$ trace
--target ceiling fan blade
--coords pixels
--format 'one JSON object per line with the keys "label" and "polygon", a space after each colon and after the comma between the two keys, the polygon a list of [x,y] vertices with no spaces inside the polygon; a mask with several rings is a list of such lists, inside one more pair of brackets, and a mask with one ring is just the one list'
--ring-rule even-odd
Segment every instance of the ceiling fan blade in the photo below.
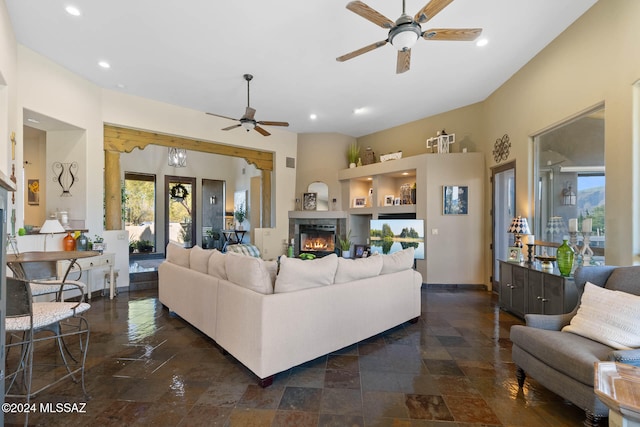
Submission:
{"label": "ceiling fan blade", "polygon": [[381,14],[364,3],[360,1],[352,1],[347,4],[346,8],[351,11],[357,14],[375,24],[383,28],[389,29],[395,25],[393,21]]}
{"label": "ceiling fan blade", "polygon": [[388,40],[384,40],[369,45],[349,53],[336,58],[337,61],[342,62],[353,58],[370,51],[383,46],[387,44]]}
{"label": "ceiling fan blade", "polygon": [[230,120],[234,120],[235,121],[239,119],[237,119],[225,116],[212,113],[206,112],[207,115],[210,115],[226,119]]}
{"label": "ceiling fan blade", "polygon": [[243,118],[251,120],[253,120],[256,112],[256,110],[250,107],[246,107],[246,110],[244,115]]}
{"label": "ceiling fan blade", "polygon": [[424,40],[436,40],[459,41],[470,41],[474,40],[479,37],[482,32],[482,28],[462,29],[448,29],[431,29],[424,31],[423,36]]}
{"label": "ceiling fan blade", "polygon": [[286,122],[270,121],[258,121],[257,124],[269,126],[281,126],[288,127],[289,125],[290,124]]}
{"label": "ceiling fan blade", "polygon": [[254,130],[255,130],[264,136],[268,136],[271,135],[270,133],[261,127],[256,125],[254,128]]}
{"label": "ceiling fan blade", "polygon": [[396,73],[398,74],[403,73],[409,70],[410,68],[411,50],[409,49],[405,51],[398,51],[397,60],[397,64]]}
{"label": "ceiling fan blade", "polygon": [[415,15],[414,20],[420,23],[424,23],[431,19],[443,9],[450,4],[454,0],[432,0],[427,4]]}
{"label": "ceiling fan blade", "polygon": [[226,131],[234,129],[243,125],[239,124],[235,124],[237,125],[233,125],[222,129],[222,130]]}

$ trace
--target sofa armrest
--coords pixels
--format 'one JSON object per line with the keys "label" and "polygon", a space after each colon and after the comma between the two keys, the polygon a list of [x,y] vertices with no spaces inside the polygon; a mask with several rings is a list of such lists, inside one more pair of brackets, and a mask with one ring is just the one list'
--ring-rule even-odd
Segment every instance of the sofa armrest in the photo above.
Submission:
{"label": "sofa armrest", "polygon": [[609,355],[609,360],[621,363],[632,365],[640,368],[640,349],[632,349],[630,350],[616,350],[612,351]]}
{"label": "sofa armrest", "polygon": [[551,330],[556,331],[560,331],[563,327],[568,325],[574,316],[576,311],[575,310],[570,313],[555,315],[529,314],[525,314],[525,321],[527,326],[533,327],[539,329]]}

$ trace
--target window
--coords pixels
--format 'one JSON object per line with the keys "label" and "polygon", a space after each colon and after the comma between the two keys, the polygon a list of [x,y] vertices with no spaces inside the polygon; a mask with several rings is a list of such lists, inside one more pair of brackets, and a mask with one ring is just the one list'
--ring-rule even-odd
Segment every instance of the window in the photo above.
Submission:
{"label": "window", "polygon": [[156,179],[155,175],[127,172],[125,174],[125,195],[124,212],[125,229],[129,231],[129,241],[132,242],[138,241],[147,243],[142,245],[136,245],[134,250],[140,250],[140,248],[146,251],[156,247],[155,212],[155,192]]}
{"label": "window", "polygon": [[592,231],[590,237],[590,247],[594,248],[596,262],[604,262],[605,232],[605,180],[604,155],[604,111],[601,107],[534,137],[535,163],[535,206],[534,225],[536,240],[559,243],[568,236],[570,219],[577,219],[577,230],[578,246],[582,246],[583,238],[582,230],[585,219],[590,218],[592,223]]}

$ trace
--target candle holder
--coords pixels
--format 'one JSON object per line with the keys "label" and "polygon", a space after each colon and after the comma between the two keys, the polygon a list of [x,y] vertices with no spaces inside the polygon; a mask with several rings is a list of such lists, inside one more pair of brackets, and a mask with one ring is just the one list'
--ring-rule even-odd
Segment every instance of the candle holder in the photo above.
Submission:
{"label": "candle holder", "polygon": [[571,274],[572,276],[576,269],[579,265],[581,257],[580,252],[580,248],[578,247],[577,240],[577,231],[569,231],[569,245],[574,251],[575,255],[571,270]]}
{"label": "candle holder", "polygon": [[529,265],[533,264],[533,255],[535,247],[535,244],[529,243],[527,243],[527,262]]}
{"label": "candle holder", "polygon": [[591,259],[594,254],[593,250],[589,247],[591,232],[583,232],[583,245],[580,251],[580,255],[582,259],[582,265],[586,266],[591,264]]}

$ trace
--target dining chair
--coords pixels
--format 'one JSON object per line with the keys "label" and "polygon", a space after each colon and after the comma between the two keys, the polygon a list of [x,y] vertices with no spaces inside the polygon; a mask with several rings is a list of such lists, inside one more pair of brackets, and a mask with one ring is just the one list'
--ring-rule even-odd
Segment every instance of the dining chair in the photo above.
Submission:
{"label": "dining chair", "polygon": [[[84,382],[86,357],[88,348],[90,330],[88,322],[81,314],[89,309],[90,305],[85,302],[65,302],[61,301],[43,302],[33,302],[30,281],[7,277],[7,287],[5,329],[12,336],[6,347],[7,373],[5,377],[5,397],[20,398],[26,399],[27,404],[39,393],[69,377],[75,382],[80,382],[85,396],[87,395]],[[77,339],[79,347],[78,361],[71,364],[65,355],[63,337],[68,341]],[[57,347],[52,354],[51,349],[43,343],[48,341],[54,341]],[[20,350],[10,359],[9,351],[14,347]],[[28,423],[28,413],[25,414],[25,427]],[[34,367],[38,371],[34,377]]]}

